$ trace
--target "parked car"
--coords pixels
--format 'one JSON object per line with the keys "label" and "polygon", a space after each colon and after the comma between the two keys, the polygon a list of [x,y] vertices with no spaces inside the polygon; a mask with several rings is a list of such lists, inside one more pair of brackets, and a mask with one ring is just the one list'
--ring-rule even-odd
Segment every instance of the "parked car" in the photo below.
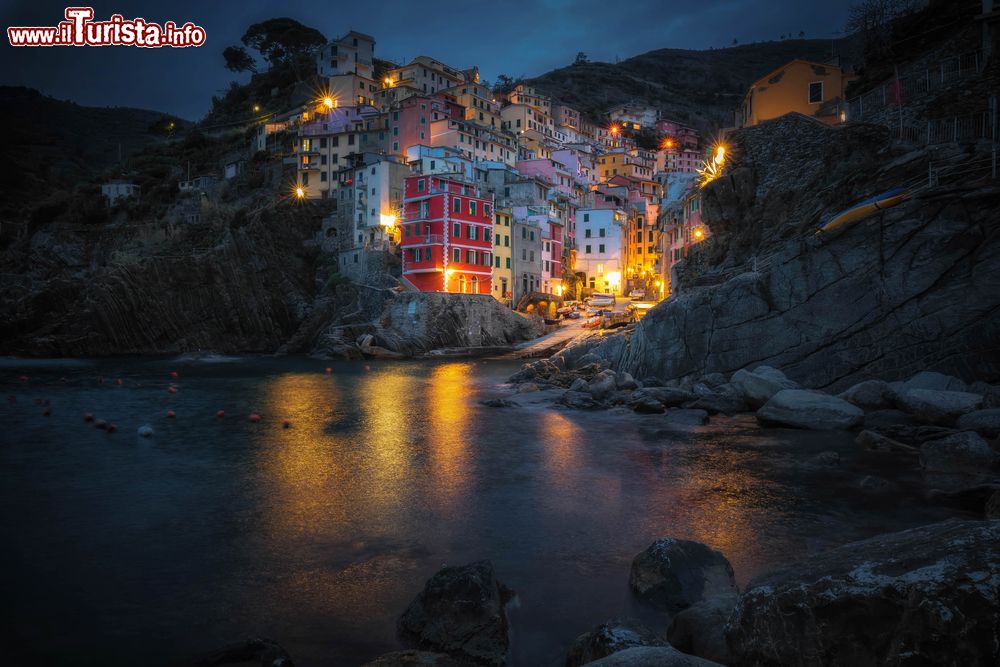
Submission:
{"label": "parked car", "polygon": [[629,294],[630,300],[640,300],[645,299],[646,293],[644,289],[633,289]]}

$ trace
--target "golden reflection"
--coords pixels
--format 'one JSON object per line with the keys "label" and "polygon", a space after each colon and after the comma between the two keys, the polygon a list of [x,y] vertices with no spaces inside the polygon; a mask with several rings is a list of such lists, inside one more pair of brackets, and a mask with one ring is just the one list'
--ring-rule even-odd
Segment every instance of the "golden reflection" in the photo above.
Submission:
{"label": "golden reflection", "polygon": [[[274,510],[274,516],[264,517],[274,528],[292,534],[312,531],[324,523],[329,500],[325,490],[343,480],[348,473],[346,462],[338,460],[324,431],[325,426],[340,409],[340,396],[336,378],[313,373],[285,374],[268,382],[263,388],[261,409],[262,419],[258,430],[264,444],[258,449],[267,493],[275,494],[274,502],[265,503],[263,507]],[[290,428],[281,428],[284,420],[290,421]]]}
{"label": "golden reflection", "polygon": [[551,476],[551,483],[560,490],[566,492],[571,491],[573,480],[578,478],[578,470],[581,464],[578,448],[584,441],[582,428],[561,413],[552,411],[543,415],[539,421],[544,448],[545,467]]}
{"label": "golden reflection", "polygon": [[474,391],[470,376],[475,367],[472,362],[444,363],[435,367],[431,374],[428,395],[429,428],[427,437],[430,471],[435,480],[434,487],[441,505],[447,508],[453,505],[465,488],[468,480],[470,465],[467,437],[470,431],[472,417],[468,402]]}

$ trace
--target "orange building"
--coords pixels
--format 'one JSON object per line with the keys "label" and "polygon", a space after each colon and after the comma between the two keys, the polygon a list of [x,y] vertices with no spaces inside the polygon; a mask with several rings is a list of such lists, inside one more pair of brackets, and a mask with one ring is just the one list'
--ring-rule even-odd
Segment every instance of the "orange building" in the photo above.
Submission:
{"label": "orange building", "polygon": [[752,85],[744,98],[737,120],[737,126],[751,126],[795,111],[831,124],[840,122],[845,86],[855,77],[836,65],[803,60],[795,60],[767,74]]}

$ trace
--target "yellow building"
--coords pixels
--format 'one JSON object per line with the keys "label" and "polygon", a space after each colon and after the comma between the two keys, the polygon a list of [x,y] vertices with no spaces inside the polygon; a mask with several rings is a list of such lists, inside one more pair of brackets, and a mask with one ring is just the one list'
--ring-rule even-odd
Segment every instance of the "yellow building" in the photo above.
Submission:
{"label": "yellow building", "polygon": [[754,83],[745,96],[737,117],[737,126],[750,126],[794,112],[814,117],[826,123],[835,124],[841,120],[840,113],[843,107],[844,91],[848,83],[856,77],[836,65],[819,63],[805,60],[795,60],[769,73]]}
{"label": "yellow building", "polygon": [[502,127],[502,117],[500,113],[500,104],[493,98],[491,88],[478,83],[467,83],[444,90],[444,94],[448,95],[465,108],[465,119],[486,126],[498,129]]}
{"label": "yellow building", "polygon": [[512,298],[513,286],[513,273],[511,268],[512,222],[512,212],[510,208],[498,208],[495,213],[494,236],[494,262],[492,282],[493,288],[493,296],[502,303],[506,303]]}
{"label": "yellow building", "polygon": [[604,183],[615,176],[623,176],[642,181],[653,182],[653,160],[648,159],[646,151],[627,151],[618,151],[606,154],[598,158],[598,162],[600,182]]}

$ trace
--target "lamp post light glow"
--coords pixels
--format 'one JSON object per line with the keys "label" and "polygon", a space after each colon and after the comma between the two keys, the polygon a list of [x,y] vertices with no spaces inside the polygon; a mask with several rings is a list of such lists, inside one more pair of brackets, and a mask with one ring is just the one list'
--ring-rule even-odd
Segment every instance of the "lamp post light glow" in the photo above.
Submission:
{"label": "lamp post light glow", "polygon": [[300,200],[304,198],[305,194],[304,188],[300,186],[299,186],[295,188],[295,194],[296,198]]}
{"label": "lamp post light glow", "polygon": [[395,226],[396,220],[396,216],[391,214],[380,214],[380,224],[385,227],[391,227]]}
{"label": "lamp post light glow", "polygon": [[322,101],[323,106],[324,106],[328,109],[333,109],[335,106],[335,100],[330,96],[325,96]]}
{"label": "lamp post light glow", "polygon": [[256,113],[260,111],[261,108],[260,105],[255,104],[253,107],[253,111]]}

